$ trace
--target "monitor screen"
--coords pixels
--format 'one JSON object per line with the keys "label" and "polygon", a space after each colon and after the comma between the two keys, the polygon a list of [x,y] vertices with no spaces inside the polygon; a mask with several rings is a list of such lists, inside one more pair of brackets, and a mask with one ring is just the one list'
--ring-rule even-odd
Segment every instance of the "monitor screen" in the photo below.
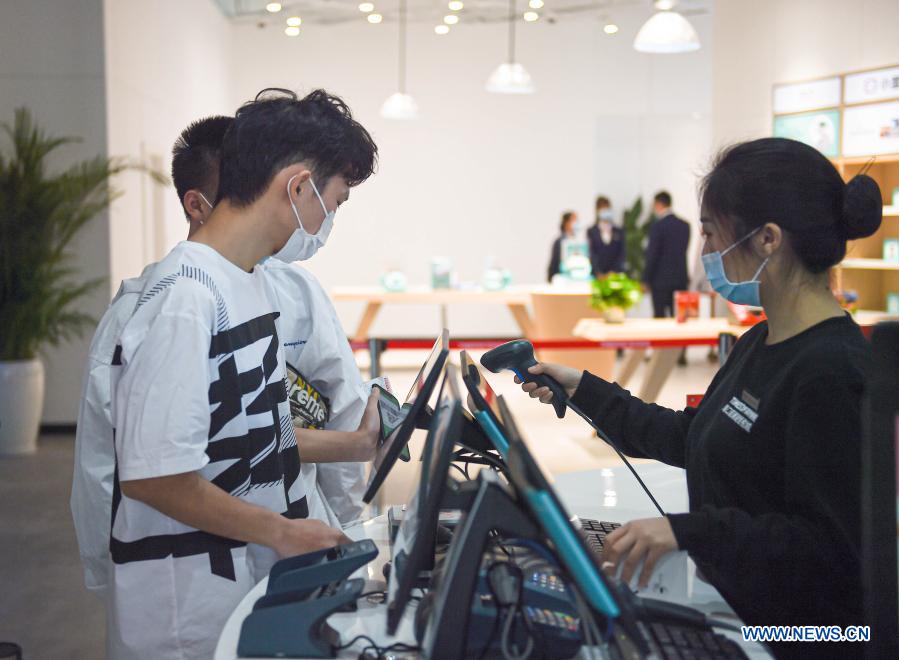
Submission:
{"label": "monitor screen", "polygon": [[370,503],[408,442],[422,412],[436,387],[440,375],[446,362],[449,351],[449,342],[448,331],[444,329],[434,345],[430,354],[418,374],[407,398],[407,403],[411,404],[403,421],[384,441],[378,448],[372,464],[367,490],[363,498],[364,503]]}
{"label": "monitor screen", "polygon": [[479,366],[470,357],[466,351],[462,351],[460,357],[463,381],[469,394],[469,407],[498,452],[504,456],[507,450],[508,445],[503,433],[497,395],[481,372]]}
{"label": "monitor screen", "polygon": [[390,575],[388,593],[388,634],[394,634],[417,581],[419,573],[433,564],[435,541],[441,506],[446,488],[455,440],[459,436],[461,421],[461,406],[455,380],[457,371],[450,364],[447,368],[436,409],[427,437],[417,479],[413,483],[411,496],[393,546],[393,565]]}
{"label": "monitor screen", "polygon": [[500,395],[498,402],[506,434],[510,444],[507,462],[511,485],[552,546],[563,567],[593,610],[600,613],[608,620],[614,620],[621,630],[641,652],[648,654],[649,650],[629,604],[619,599],[615,590],[606,579],[597,558],[589,549],[579,530],[574,525],[571,517],[555,492],[547,477],[549,473],[541,469],[535,457],[530,451],[519,430],[504,398]]}

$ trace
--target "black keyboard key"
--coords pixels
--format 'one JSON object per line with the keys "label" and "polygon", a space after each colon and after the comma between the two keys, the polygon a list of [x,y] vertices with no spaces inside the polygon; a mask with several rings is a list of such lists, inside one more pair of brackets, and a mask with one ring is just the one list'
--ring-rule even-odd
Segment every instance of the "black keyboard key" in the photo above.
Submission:
{"label": "black keyboard key", "polygon": [[661,648],[662,657],[668,660],[680,660],[681,656],[676,647],[672,645],[663,645],[659,648]]}
{"label": "black keyboard key", "polygon": [[670,644],[672,641],[667,629],[662,623],[658,623],[651,624],[652,631],[657,640],[662,644]]}

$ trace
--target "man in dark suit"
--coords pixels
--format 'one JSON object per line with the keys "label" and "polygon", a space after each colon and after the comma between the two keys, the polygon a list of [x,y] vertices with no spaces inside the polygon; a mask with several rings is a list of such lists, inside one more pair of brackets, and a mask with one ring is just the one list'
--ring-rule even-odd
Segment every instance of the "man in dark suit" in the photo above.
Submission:
{"label": "man in dark suit", "polygon": [[672,196],[664,190],[655,195],[653,209],[654,213],[658,219],[650,230],[645,262],[644,281],[651,293],[655,318],[670,317],[674,315],[674,292],[680,290],[684,290],[688,287],[687,251],[690,235],[690,227],[686,222],[674,215],[671,210]]}

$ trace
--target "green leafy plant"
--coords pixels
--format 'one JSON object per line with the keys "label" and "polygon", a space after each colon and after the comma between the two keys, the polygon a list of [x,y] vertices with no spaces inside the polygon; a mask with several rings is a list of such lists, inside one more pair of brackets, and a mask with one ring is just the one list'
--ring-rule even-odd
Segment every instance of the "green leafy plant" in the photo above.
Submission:
{"label": "green leafy plant", "polygon": [[103,280],[77,281],[69,248],[72,240],[89,221],[106,209],[116,194],[109,186],[109,178],[129,166],[120,161],[99,156],[79,162],[60,173],[52,176],[47,173],[47,157],[61,146],[80,141],[76,138],[50,136],[36,124],[27,108],[18,108],[12,124],[2,123],[2,130],[11,142],[11,150],[0,149],[0,360],[33,360],[42,344],[56,345],[84,333],[95,321],[78,307],[85,296],[101,284]]}
{"label": "green leafy plant", "polygon": [[640,284],[623,273],[611,273],[604,277],[592,281],[591,307],[599,311],[603,312],[613,308],[619,308],[626,310],[638,303],[642,296]]}
{"label": "green leafy plant", "polygon": [[626,269],[627,275],[637,281],[642,281],[645,265],[645,250],[649,232],[656,219],[652,215],[641,223],[640,219],[643,213],[643,199],[638,197],[631,207],[624,212],[623,226],[625,241]]}

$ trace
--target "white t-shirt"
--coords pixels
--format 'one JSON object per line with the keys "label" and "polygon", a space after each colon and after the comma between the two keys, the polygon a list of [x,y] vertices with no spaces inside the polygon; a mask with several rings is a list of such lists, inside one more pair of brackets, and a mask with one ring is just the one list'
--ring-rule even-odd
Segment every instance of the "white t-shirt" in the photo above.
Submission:
{"label": "white t-shirt", "polygon": [[[233,496],[292,518],[307,517],[307,502],[286,394],[285,369],[274,319],[278,316],[271,291],[259,267],[247,274],[207,245],[182,241],[150,273],[134,313],[122,331],[114,360],[113,389],[117,482],[196,471]],[[187,526],[138,501],[126,497],[114,492],[107,635],[110,658],[211,658],[220,631],[233,609],[277,559],[272,549],[214,536]]]}
{"label": "white t-shirt", "polygon": [[117,341],[122,329],[133,312],[147,275],[155,265],[145,267],[140,277],[124,280],[98,325],[91,343],[83,381],[80,407],[77,422],[72,490],[70,504],[87,588],[102,597],[108,584],[110,516],[114,477],[115,459],[110,387],[111,365]]}
{"label": "white t-shirt", "polygon": [[[276,304],[281,314],[278,320],[279,334],[286,361],[299,377],[320,397],[303,397],[303,401],[293,400],[294,411],[299,403],[308,405],[307,416],[314,416],[320,412],[319,402],[325,405],[327,417],[319,428],[338,431],[353,431],[357,429],[363,415],[370,390],[361,377],[345,332],[329,297],[319,282],[310,272],[295,264],[288,264],[272,258],[265,261],[262,268],[276,294]],[[304,464],[303,470],[314,470],[316,481],[328,505],[343,525],[358,518],[364,507],[361,499],[365,489],[365,463],[342,462],[334,463]]]}

